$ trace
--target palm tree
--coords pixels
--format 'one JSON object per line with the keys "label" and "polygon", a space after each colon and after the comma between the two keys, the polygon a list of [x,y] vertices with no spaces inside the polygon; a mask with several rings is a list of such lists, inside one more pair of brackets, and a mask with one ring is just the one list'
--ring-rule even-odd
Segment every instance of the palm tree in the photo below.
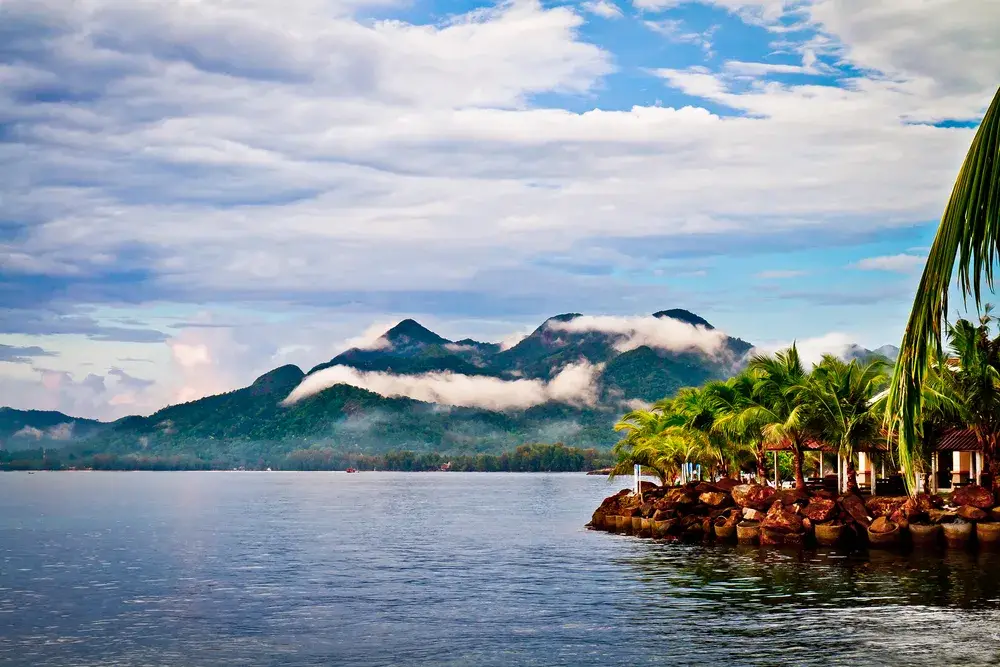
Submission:
{"label": "palm tree", "polygon": [[658,403],[673,415],[670,434],[687,442],[679,445],[682,449],[687,448],[693,453],[688,458],[692,460],[697,458],[711,468],[722,467],[724,474],[728,474],[729,450],[727,441],[714,427],[716,421],[719,404],[717,397],[719,382],[711,382],[699,388],[681,388],[672,399]]}
{"label": "palm tree", "polygon": [[[977,325],[963,318],[947,328],[950,357],[933,364],[925,382],[924,401],[924,419],[935,417],[951,426],[965,426],[973,431],[983,453],[984,467],[990,478],[996,478],[998,463],[998,444],[1000,440],[1000,338],[992,337],[991,329],[996,319],[991,314],[991,307],[987,306]],[[928,393],[937,400],[933,403],[928,397]]]}
{"label": "palm tree", "polygon": [[[921,434],[922,390],[933,357],[942,352],[942,327],[948,308],[948,294],[957,259],[960,290],[963,297],[973,296],[976,306],[982,305],[983,276],[989,291],[993,289],[994,268],[1000,256],[1000,93],[998,89],[982,121],[958,175],[931,248],[918,286],[894,371],[886,413],[887,423],[898,439],[898,451],[911,493],[916,491],[914,464]],[[998,483],[995,456],[989,469],[994,485]]]}
{"label": "palm tree", "polygon": [[749,365],[749,370],[757,375],[753,395],[753,404],[745,409],[740,419],[747,423],[760,425],[764,441],[789,446],[793,452],[796,488],[804,491],[803,460],[809,425],[809,403],[805,401],[808,377],[794,343],[791,347],[772,356],[754,355]]}
{"label": "palm tree", "polygon": [[676,475],[667,465],[668,459],[663,457],[666,452],[662,439],[663,433],[669,425],[669,415],[663,410],[663,406],[655,406],[650,410],[634,410],[626,414],[614,425],[614,429],[625,434],[612,450],[619,460],[610,475],[612,479],[617,476],[631,473],[634,464],[654,470],[664,486]]}
{"label": "palm tree", "polygon": [[855,360],[847,363],[838,358],[828,355],[814,369],[807,384],[804,397],[812,407],[813,426],[823,441],[837,446],[840,453],[847,461],[847,492],[857,492],[857,476],[852,457],[860,447],[884,441],[882,430],[883,423],[877,402],[878,395],[888,382],[887,370],[888,364],[885,360],[875,359],[862,364]]}
{"label": "palm tree", "polygon": [[749,371],[745,371],[724,382],[711,384],[711,390],[716,408],[716,418],[712,428],[718,433],[722,435],[728,445],[728,451],[731,458],[737,460],[740,455],[746,453],[752,456],[756,465],[756,472],[758,480],[765,484],[767,477],[763,430],[765,423],[757,418],[761,416],[761,411],[747,411],[748,408],[756,406],[754,399],[754,391],[758,378],[755,374]]}

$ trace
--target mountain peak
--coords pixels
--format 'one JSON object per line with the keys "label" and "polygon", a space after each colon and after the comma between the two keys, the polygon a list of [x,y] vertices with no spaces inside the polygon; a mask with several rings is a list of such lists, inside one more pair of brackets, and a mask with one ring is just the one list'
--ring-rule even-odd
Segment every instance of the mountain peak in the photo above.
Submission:
{"label": "mountain peak", "polygon": [[299,383],[305,375],[303,371],[297,366],[289,364],[274,369],[262,375],[255,380],[250,388],[256,393],[271,393],[289,390]]}
{"label": "mountain peak", "polygon": [[440,336],[412,319],[407,318],[403,320],[387,331],[382,337],[394,345],[398,343],[410,344],[441,345],[449,343],[450,341]]}
{"label": "mountain peak", "polygon": [[547,322],[555,321],[556,322],[567,322],[575,319],[582,316],[580,313],[564,313],[548,318]]}
{"label": "mountain peak", "polygon": [[653,316],[659,318],[668,318],[678,320],[696,326],[701,326],[709,330],[715,329],[708,321],[692,312],[684,309],[669,309],[654,313]]}

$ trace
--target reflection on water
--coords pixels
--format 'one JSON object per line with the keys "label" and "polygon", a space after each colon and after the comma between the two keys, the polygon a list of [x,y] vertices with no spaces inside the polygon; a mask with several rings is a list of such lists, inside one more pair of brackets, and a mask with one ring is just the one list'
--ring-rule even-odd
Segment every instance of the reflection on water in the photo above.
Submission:
{"label": "reflection on water", "polygon": [[28,475],[0,475],[0,664],[51,665],[131,664],[158,665],[606,665],[611,664],[992,665],[1000,662],[1000,554],[952,552],[847,554],[829,550],[802,553],[657,542],[582,530],[594,506],[614,489],[602,478],[579,475],[252,473],[64,473]]}

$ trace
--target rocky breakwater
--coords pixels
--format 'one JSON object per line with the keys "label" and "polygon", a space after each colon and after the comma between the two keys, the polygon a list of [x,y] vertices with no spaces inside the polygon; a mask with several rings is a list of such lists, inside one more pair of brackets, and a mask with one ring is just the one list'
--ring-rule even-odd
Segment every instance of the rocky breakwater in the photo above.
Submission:
{"label": "rocky breakwater", "polygon": [[731,479],[697,483],[664,488],[644,481],[640,495],[626,489],[605,499],[595,512],[588,528],[655,538],[703,541],[737,541],[772,546],[789,546],[854,544],[882,548],[912,543],[916,545],[941,544],[947,536],[949,545],[961,546],[975,539],[982,545],[1000,544],[1000,510],[989,490],[974,486],[958,489],[947,502],[942,497],[923,494],[913,497],[873,497],[866,500],[855,494],[839,495],[824,491],[777,490],[765,485],[740,483]]}

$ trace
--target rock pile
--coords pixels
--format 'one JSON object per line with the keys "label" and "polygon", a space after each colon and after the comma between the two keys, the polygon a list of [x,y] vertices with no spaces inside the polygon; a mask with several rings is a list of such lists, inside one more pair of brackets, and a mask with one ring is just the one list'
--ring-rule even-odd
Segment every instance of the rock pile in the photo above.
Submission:
{"label": "rock pile", "polygon": [[831,545],[851,540],[876,546],[893,546],[911,538],[914,544],[938,543],[942,534],[954,547],[963,544],[962,535],[976,534],[981,544],[1000,543],[1000,508],[989,490],[975,485],[960,488],[953,493],[947,505],[941,496],[920,494],[915,497],[872,497],[865,500],[854,494],[840,496],[824,491],[777,490],[766,485],[746,484],[726,478],[713,482],[693,482],[683,486],[663,487],[645,482],[640,495],[626,489],[605,499],[593,515],[589,528],[656,538],[756,542],[770,546],[814,544]]}

